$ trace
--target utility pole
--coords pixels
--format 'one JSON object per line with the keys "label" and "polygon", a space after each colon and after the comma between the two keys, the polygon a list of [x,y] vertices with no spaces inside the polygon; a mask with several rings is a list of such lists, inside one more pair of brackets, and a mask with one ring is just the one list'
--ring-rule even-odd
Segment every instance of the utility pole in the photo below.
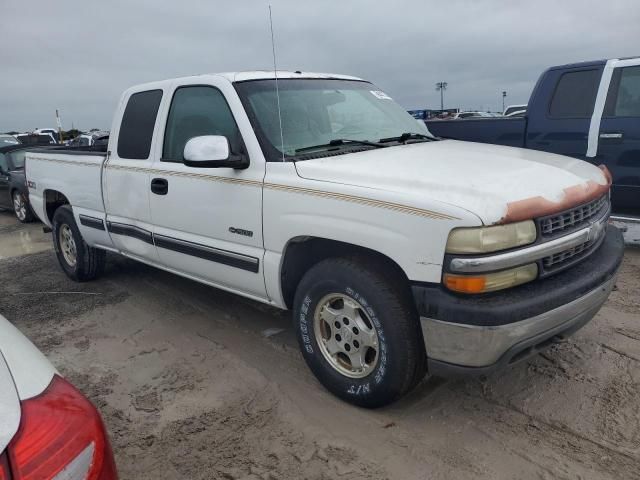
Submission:
{"label": "utility pole", "polygon": [[507,96],[507,92],[505,91],[503,91],[502,94],[502,109],[503,113],[505,109],[505,100]]}
{"label": "utility pole", "polygon": [[447,82],[437,82],[436,85],[436,91],[440,91],[441,101],[441,111],[444,111],[444,92],[447,88],[448,84]]}
{"label": "utility pole", "polygon": [[56,109],[56,118],[59,136],[59,143],[62,143],[63,141],[62,127],[58,109]]}

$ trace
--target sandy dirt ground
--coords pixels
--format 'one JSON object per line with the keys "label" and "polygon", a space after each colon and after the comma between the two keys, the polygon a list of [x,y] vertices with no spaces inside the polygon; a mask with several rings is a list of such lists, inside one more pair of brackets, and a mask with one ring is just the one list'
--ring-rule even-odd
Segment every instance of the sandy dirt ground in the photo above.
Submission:
{"label": "sandy dirt ground", "polygon": [[111,255],[105,275],[97,281],[78,285],[64,277],[40,225],[17,225],[8,214],[0,213],[0,312],[17,325],[100,410],[108,427],[122,479],[579,479],[640,479],[640,248],[628,247],[616,290],[596,318],[569,341],[551,348],[544,354],[487,379],[456,380],[426,379],[412,394],[391,407],[369,412],[346,404],[329,395],[309,373],[295,343],[289,314]]}

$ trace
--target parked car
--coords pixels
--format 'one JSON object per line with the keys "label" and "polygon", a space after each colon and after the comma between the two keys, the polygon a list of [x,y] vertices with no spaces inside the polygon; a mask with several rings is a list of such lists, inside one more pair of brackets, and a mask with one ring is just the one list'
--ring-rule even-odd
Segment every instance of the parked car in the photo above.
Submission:
{"label": "parked car", "polygon": [[525,105],[511,105],[506,107],[502,115],[506,117],[517,116],[522,116],[526,113],[527,107],[526,103]]}
{"label": "parked car", "polygon": [[0,134],[0,147],[15,145],[20,143],[14,136],[7,134]]}
{"label": "parked car", "polygon": [[98,411],[80,392],[60,375],[42,353],[6,319],[0,315],[0,413],[0,480],[21,479],[74,479],[117,480],[117,474],[109,439]]}
{"label": "parked car", "polygon": [[27,150],[31,148],[28,145],[18,144],[12,146],[0,147],[0,208],[8,209],[12,209],[19,221],[25,223],[30,222],[34,219],[34,215],[30,205],[24,170],[25,166],[25,155]]}
{"label": "parked car", "polygon": [[53,128],[38,128],[33,131],[34,134],[50,134],[54,139],[56,143],[60,142],[58,129],[57,130]]}
{"label": "parked car", "polygon": [[595,315],[614,285],[624,248],[621,232],[608,224],[610,177],[606,169],[549,153],[437,139],[379,88],[356,77],[279,71],[277,92],[273,72],[246,72],[196,76],[141,85],[125,91],[115,114],[107,153],[79,150],[34,151],[27,154],[27,177],[33,210],[51,230],[60,266],[71,279],[84,282],[101,274],[107,250],[283,309],[293,309],[297,336],[305,361],[323,385],[335,394],[355,404],[373,408],[387,404],[407,393],[424,375],[485,374],[521,360],[581,327]]}
{"label": "parked car", "polygon": [[430,110],[420,109],[418,110],[408,110],[408,113],[414,118],[417,120],[426,120],[430,115]]}
{"label": "parked car", "polygon": [[95,131],[96,132],[84,133],[79,135],[73,139],[68,143],[68,146],[73,147],[101,146],[107,146],[109,137],[109,132]]}
{"label": "parked car", "polygon": [[619,218],[640,218],[640,164],[637,160],[640,147],[640,57],[635,58],[595,61],[552,67],[543,73],[536,84],[528,104],[526,118],[472,119],[463,122],[447,123],[426,121],[430,131],[439,137],[479,142],[515,146],[561,154],[607,166],[613,177],[612,196],[613,214]]}
{"label": "parked car", "polygon": [[53,135],[49,133],[43,133],[39,134],[35,133],[25,133],[23,134],[17,134],[16,137],[21,143],[31,145],[53,145],[57,144],[57,141]]}
{"label": "parked car", "polygon": [[106,150],[108,146],[109,140],[109,133],[104,133],[101,135],[95,136],[93,140],[93,146],[96,148],[102,148]]}
{"label": "parked car", "polygon": [[462,111],[464,112],[458,112],[449,118],[454,119],[479,118],[492,118],[496,116],[488,112],[474,111]]}

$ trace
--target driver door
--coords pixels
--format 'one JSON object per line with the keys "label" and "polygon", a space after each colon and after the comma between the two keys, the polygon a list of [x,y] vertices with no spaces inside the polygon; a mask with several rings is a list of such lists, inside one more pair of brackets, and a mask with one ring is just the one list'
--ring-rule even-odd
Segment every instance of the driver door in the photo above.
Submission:
{"label": "driver door", "polygon": [[183,164],[184,147],[189,139],[205,135],[223,135],[228,139],[231,153],[241,155],[248,155],[238,124],[229,105],[231,101],[241,110],[240,102],[231,84],[225,80],[209,80],[206,85],[196,79],[191,83],[175,85],[160,136],[154,156],[153,173],[150,179],[150,205],[154,228],[154,238],[160,262],[164,267],[220,287],[260,299],[267,298],[263,275],[262,200],[262,187],[265,170],[264,160],[251,158],[249,167],[244,169],[193,167]]}

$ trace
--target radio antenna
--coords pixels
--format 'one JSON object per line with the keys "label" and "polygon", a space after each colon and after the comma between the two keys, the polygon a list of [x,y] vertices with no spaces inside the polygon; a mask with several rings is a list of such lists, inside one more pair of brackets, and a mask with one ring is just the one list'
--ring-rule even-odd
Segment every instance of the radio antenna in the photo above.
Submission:
{"label": "radio antenna", "polygon": [[282,122],[280,102],[277,71],[276,54],[275,46],[273,25],[272,16],[272,9],[269,3],[269,16],[271,36],[272,49],[276,92],[277,105],[279,125],[280,130],[281,144],[282,160],[284,163],[285,159],[284,144]]}

